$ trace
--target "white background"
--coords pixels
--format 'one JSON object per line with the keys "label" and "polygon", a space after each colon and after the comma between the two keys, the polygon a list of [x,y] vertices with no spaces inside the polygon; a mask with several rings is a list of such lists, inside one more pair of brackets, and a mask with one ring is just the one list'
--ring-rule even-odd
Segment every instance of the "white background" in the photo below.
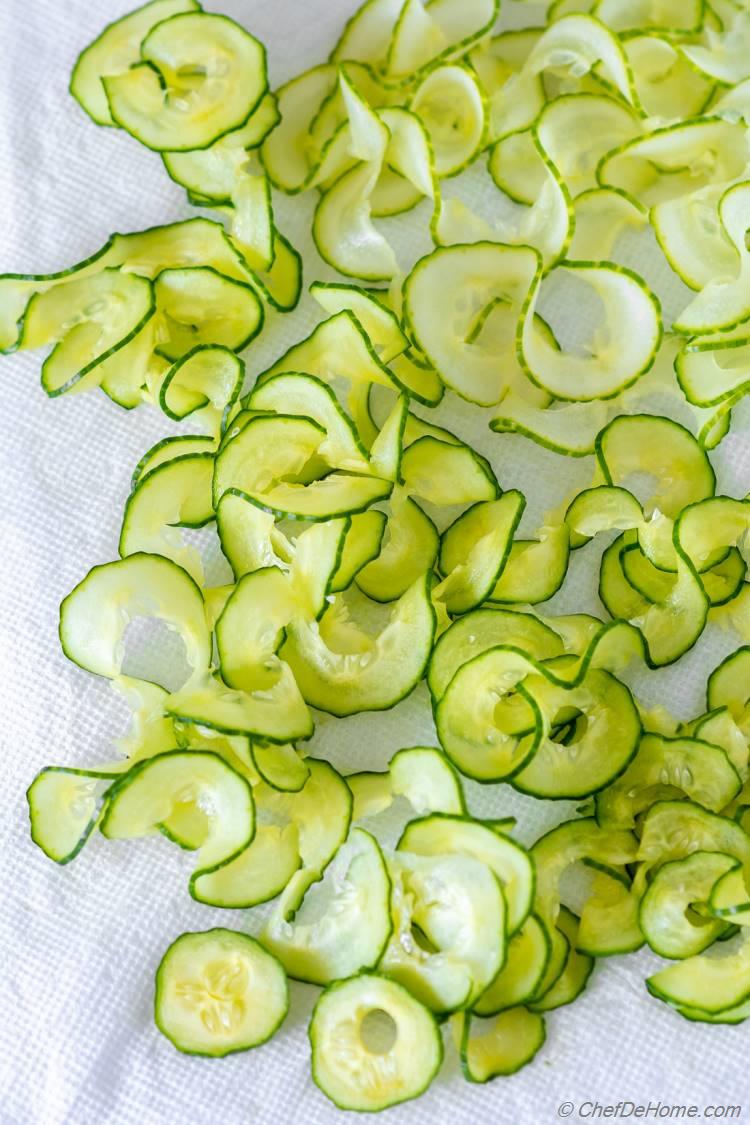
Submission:
{"label": "white background", "polygon": [[[29,842],[24,789],[45,764],[86,765],[109,758],[126,716],[106,684],[69,665],[58,649],[58,603],[91,565],[113,558],[130,474],[141,453],[171,429],[167,419],[149,407],[125,414],[99,394],[50,402],[38,386],[40,355],[25,354],[1,359],[0,420],[0,777],[0,1124],[9,1125],[280,1125],[345,1120],[310,1082],[306,1022],[316,990],[294,985],[290,1016],[272,1044],[220,1062],[183,1057],[154,1029],[151,1012],[153,972],[165,947],[181,930],[246,922],[241,912],[220,912],[198,905],[186,893],[190,859],[163,842],[108,843],[97,836],[69,868],[57,868]],[[124,13],[128,0],[2,0],[0,10],[0,270],[48,272],[91,254],[112,231],[136,230],[189,215],[183,193],[164,175],[158,158],[118,131],[95,128],[66,91],[76,54],[110,20]],[[649,997],[642,982],[658,960],[644,953],[599,966],[582,1000],[548,1018],[548,1040],[534,1065],[513,1078],[474,1088],[463,1081],[449,1043],[443,1072],[424,1098],[388,1113],[389,1123],[553,1123],[559,1103],[636,1101],[705,1105],[750,1100],[747,1029],[692,1026]],[[220,9],[241,21],[268,45],[272,87],[324,58],[354,4],[349,0],[224,0]],[[503,486],[521,488],[529,495],[528,530],[575,485],[587,484],[592,465],[567,462],[515,437],[491,435],[480,412],[449,397],[436,413],[490,456]],[[349,769],[382,767],[396,748],[435,739],[422,689],[391,714],[320,723],[313,750]],[[667,701],[681,718],[702,710],[705,675],[738,641],[712,630],[676,670],[629,677],[649,703]],[[543,806],[500,787],[470,790],[475,812],[520,815],[520,837],[527,841],[573,811],[569,804]],[[722,490],[741,496],[750,487],[750,457],[741,408],[732,434],[714,457]],[[246,358],[252,375],[319,317],[308,299],[293,317],[277,318]],[[329,275],[308,243],[310,201],[278,204],[279,224],[306,255],[306,282]],[[594,611],[595,546],[574,561],[568,584],[551,608]],[[425,211],[392,223],[404,266],[428,248]],[[681,290],[643,246],[629,259],[645,271],[675,311]],[[497,204],[477,175],[464,177],[464,199]]]}

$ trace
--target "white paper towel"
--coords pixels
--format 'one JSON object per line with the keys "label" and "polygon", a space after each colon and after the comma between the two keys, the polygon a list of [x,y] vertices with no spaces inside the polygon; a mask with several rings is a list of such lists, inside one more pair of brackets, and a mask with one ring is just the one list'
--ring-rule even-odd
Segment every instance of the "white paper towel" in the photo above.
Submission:
{"label": "white paper towel", "polygon": [[[58,647],[58,603],[92,564],[113,558],[130,472],[145,449],[174,428],[156,409],[121,412],[100,394],[48,401],[38,385],[39,354],[1,359],[0,683],[3,779],[0,789],[0,1122],[4,1125],[319,1125],[347,1118],[331,1106],[310,1081],[306,1023],[317,990],[295,984],[289,1018],[273,1041],[259,1050],[219,1061],[182,1057],[155,1029],[152,1018],[153,972],[166,946],[183,930],[247,923],[247,914],[209,909],[190,900],[186,888],[190,859],[163,841],[107,842],[96,835],[73,865],[58,869],[30,842],[24,791],[37,770],[47,764],[83,765],[106,759],[126,717],[108,685],[68,664]],[[94,251],[113,230],[135,230],[189,215],[183,193],[163,173],[159,159],[119,131],[95,128],[66,91],[75,55],[110,20],[126,12],[128,0],[4,0],[0,6],[0,217],[0,270],[40,272],[62,268]],[[689,1025],[646,994],[642,979],[659,961],[644,953],[601,964],[581,1001],[548,1017],[548,1041],[533,1065],[512,1078],[476,1088],[463,1081],[449,1042],[443,1071],[424,1098],[389,1112],[387,1121],[437,1125],[546,1125],[558,1119],[558,1105],[573,1103],[572,1120],[586,1120],[588,1101],[697,1106],[750,1102],[746,1029]],[[272,86],[325,58],[354,0],[225,0],[205,5],[239,19],[268,45]],[[435,419],[454,427],[492,459],[502,485],[520,487],[530,498],[524,527],[533,530],[542,512],[558,503],[573,484],[587,484],[591,464],[560,459],[516,437],[491,435],[483,413],[448,396]],[[345,768],[381,768],[398,747],[435,740],[423,687],[391,713],[320,723],[313,750]],[[682,718],[702,710],[706,674],[738,641],[711,629],[676,669],[629,678],[647,702],[667,702]],[[500,787],[469,786],[472,808],[479,813],[516,813],[526,842],[573,811],[570,803],[543,805]],[[309,297],[293,316],[276,318],[246,358],[252,375],[320,318]],[[750,488],[750,453],[740,408],[732,434],[713,457],[722,490],[740,496]],[[332,274],[316,257],[308,236],[311,200],[276,200],[281,227],[306,255],[306,282]],[[553,611],[598,610],[593,579],[598,549],[575,557],[565,589],[549,606]],[[405,264],[429,248],[423,211],[389,223]],[[640,249],[635,260],[674,310],[681,290],[658,258]],[[476,172],[448,189],[477,205],[495,202]],[[516,23],[538,9],[518,4],[510,15]],[[581,314],[568,307],[569,326]]]}

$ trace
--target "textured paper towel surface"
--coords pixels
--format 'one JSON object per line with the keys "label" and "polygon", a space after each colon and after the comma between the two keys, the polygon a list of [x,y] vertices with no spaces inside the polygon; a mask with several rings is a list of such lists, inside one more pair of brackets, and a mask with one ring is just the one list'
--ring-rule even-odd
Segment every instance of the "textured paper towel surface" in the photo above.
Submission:
{"label": "textured paper towel surface", "polygon": [[[58,650],[58,603],[92,564],[115,557],[120,518],[132,468],[149,445],[173,429],[155,409],[120,412],[100,394],[49,402],[38,385],[40,356],[24,354],[1,360],[0,737],[3,743],[0,800],[0,1125],[319,1125],[345,1119],[310,1082],[306,1022],[316,990],[294,985],[291,1012],[281,1032],[264,1048],[219,1062],[182,1057],[155,1030],[152,1018],[153,972],[166,945],[182,930],[248,923],[247,915],[201,907],[186,894],[190,859],[163,841],[107,843],[98,836],[69,868],[56,868],[29,841],[24,788],[46,763],[83,765],[110,757],[112,739],[122,733],[126,715],[107,685],[71,666]],[[66,92],[75,55],[105,24],[128,9],[126,0],[4,0],[0,6],[0,270],[57,270],[93,252],[113,230],[138,229],[189,215],[182,192],[164,175],[158,158],[118,131],[95,128]],[[387,1121],[448,1125],[552,1123],[560,1103],[633,1101],[687,1104],[750,1103],[747,1029],[691,1026],[648,997],[642,981],[658,959],[643,953],[600,965],[583,999],[548,1019],[548,1041],[534,1065],[512,1078],[477,1088],[464,1083],[449,1045],[443,1071],[425,1098],[389,1113]],[[225,0],[220,9],[243,22],[268,44],[272,86],[324,58],[354,0]],[[527,530],[575,484],[587,484],[591,465],[546,454],[517,437],[492,435],[481,412],[448,396],[436,419],[454,427],[490,457],[504,487],[521,487],[528,496]],[[320,723],[313,750],[346,768],[381,768],[397,747],[434,740],[423,688],[392,713]],[[648,702],[667,702],[683,718],[702,710],[706,673],[738,642],[712,630],[676,669],[630,679]],[[516,813],[526,842],[570,813],[573,805],[541,805],[499,787],[483,790],[469,789],[477,813]],[[750,488],[750,453],[739,409],[733,432],[714,457],[721,490],[740,496]],[[308,299],[293,317],[277,318],[247,357],[251,376],[320,317]],[[313,253],[308,236],[310,200],[278,201],[279,224],[306,255],[306,282],[330,275]],[[551,603],[552,610],[598,610],[592,578],[597,548],[590,558],[576,557],[564,592]],[[391,222],[404,265],[427,249],[425,213]],[[638,249],[634,258],[674,311],[681,291],[649,251]],[[494,199],[474,173],[450,188],[478,207]]]}

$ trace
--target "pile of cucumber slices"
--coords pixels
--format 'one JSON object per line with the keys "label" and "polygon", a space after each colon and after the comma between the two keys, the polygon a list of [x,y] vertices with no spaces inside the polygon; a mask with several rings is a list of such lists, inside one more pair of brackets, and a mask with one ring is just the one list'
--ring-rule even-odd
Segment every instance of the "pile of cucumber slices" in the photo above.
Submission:
{"label": "pile of cucumber slices", "polygon": [[[196,431],[164,438],[137,465],[123,516],[118,559],[93,568],[61,603],[60,641],[78,667],[110,680],[133,714],[119,757],[89,769],[48,766],[28,788],[32,839],[57,864],[74,860],[96,828],[108,840],[161,834],[195,856],[188,893],[213,908],[267,908],[255,936],[221,927],[180,935],[156,971],[155,1023],[180,1051],[217,1057],[261,1045],[278,1030],[288,1012],[288,977],[322,987],[309,1027],[314,1081],[339,1107],[370,1112],[420,1095],[440,1069],[446,1020],[469,1082],[511,1074],[532,1060],[545,1040],[545,1013],[576,999],[598,959],[647,946],[671,962],[646,981],[650,993],[689,1020],[738,1024],[750,1013],[750,645],[739,648],[709,675],[705,711],[686,723],[640,704],[622,678],[632,661],[656,670],[678,661],[714,623],[750,642],[750,498],[718,495],[710,454],[730,430],[732,408],[750,388],[750,12],[748,0],[554,0],[542,26],[495,34],[500,0],[368,0],[350,19],[329,59],[270,93],[263,45],[231,19],[202,11],[196,0],[155,0],[106,28],[77,60],[70,91],[97,125],[120,128],[155,152],[192,203],[217,214],[112,237],[97,253],[60,274],[0,277],[0,345],[5,351],[49,346],[41,381],[50,396],[99,388],[123,408],[149,402]],[[502,489],[489,462],[459,436],[424,417],[448,393],[493,411],[490,426],[593,464],[590,485],[547,514],[532,539],[519,536],[524,494]],[[426,679],[440,746],[400,749],[384,772],[341,773],[305,750],[319,711],[340,717],[392,708]],[[272,193],[318,192],[311,231],[321,257],[346,280],[312,282],[323,320],[246,386],[242,352],[272,318],[293,311],[302,291],[302,259],[275,224]],[[514,819],[479,820],[467,808],[461,776],[543,798],[583,801],[578,814],[526,848],[513,838]],[[136,616],[168,625],[181,639],[190,673],[180,688],[124,674],[125,631]],[[652,231],[665,262],[694,293],[670,325],[645,280],[616,259],[620,234]],[[563,586],[572,555],[605,536],[598,583],[603,615],[546,615],[537,609]],[[561,342],[542,313],[560,286],[588,295],[601,312],[598,329],[579,345]],[[427,202],[411,219],[435,246],[408,270],[376,222]],[[497,205],[489,219],[473,213],[447,183],[483,156]],[[183,531],[214,524],[234,581],[210,586],[201,555]],[[380,817],[398,801],[411,811],[397,844],[386,847]],[[649,409],[655,395],[681,403],[691,427]],[[572,911],[562,884],[573,866],[587,887]]]}

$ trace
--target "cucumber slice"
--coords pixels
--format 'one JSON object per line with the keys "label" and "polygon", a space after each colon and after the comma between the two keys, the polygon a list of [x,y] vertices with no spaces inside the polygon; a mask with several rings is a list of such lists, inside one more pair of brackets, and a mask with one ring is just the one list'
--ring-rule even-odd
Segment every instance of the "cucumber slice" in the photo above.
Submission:
{"label": "cucumber slice", "polygon": [[540,998],[534,1000],[529,1006],[532,1012],[546,1012],[572,1003],[583,991],[593,970],[595,962],[593,958],[578,951],[577,946],[579,927],[579,919],[563,905],[560,910],[556,925],[568,941],[568,952],[564,967],[553,983]]}
{"label": "cucumber slice", "polygon": [[221,497],[216,508],[217,528],[223,553],[229,562],[236,578],[266,566],[288,566],[292,558],[289,541],[277,527],[273,515],[250,502],[243,493],[229,489]]}
{"label": "cucumber slice", "polygon": [[230,204],[236,189],[236,178],[239,168],[246,161],[248,152],[260,145],[271,130],[278,124],[279,114],[276,99],[272,94],[266,93],[245,124],[238,129],[226,134],[207,148],[184,152],[163,152],[162,159],[168,175],[191,193],[198,195],[214,204]]}
{"label": "cucumber slice", "polygon": [[597,401],[581,403],[556,403],[552,409],[542,409],[530,403],[525,396],[512,389],[502,398],[502,410],[490,423],[490,428],[499,433],[517,433],[544,447],[567,456],[578,457],[588,456],[594,452],[596,436],[606,422],[607,413],[605,404]]}
{"label": "cucumber slice", "polygon": [[216,625],[216,639],[222,676],[227,686],[250,692],[266,689],[274,683],[278,675],[278,660],[273,659],[283,641],[284,629],[297,607],[291,584],[282,571],[274,567],[267,567],[243,576],[235,587]]}
{"label": "cucumber slice", "polygon": [[198,550],[185,545],[178,528],[203,526],[214,518],[211,495],[214,460],[213,452],[180,456],[159,465],[140,478],[126,503],[119,543],[119,551],[122,559],[141,552],[164,556],[179,565],[199,583],[204,581],[203,567]]}
{"label": "cucumber slice", "polygon": [[565,521],[571,533],[571,548],[576,549],[603,531],[637,529],[644,520],[642,508],[635,496],[625,488],[612,485],[600,485],[581,491],[569,505],[565,515]]}
{"label": "cucumber slice", "polygon": [[[429,1085],[439,1070],[443,1056],[443,1044],[434,1016],[400,985],[370,972],[330,985],[318,999],[309,1026],[313,1079],[327,1097],[339,1108],[362,1111],[376,1111],[418,1097]],[[391,1041],[386,1049],[377,1039],[372,1044],[373,1024],[382,1017]]]}
{"label": "cucumber slice", "polygon": [[538,297],[543,287],[541,275],[536,276],[524,307],[519,336],[519,357],[524,371],[532,382],[558,399],[580,402],[614,397],[638,381],[652,366],[661,342],[663,333],[660,303],[640,277],[623,267],[605,263],[577,262],[566,261],[557,268],[565,274],[577,277],[588,286],[601,303],[605,326],[585,345],[588,355],[576,355],[558,348],[538,326],[535,316]]}
{"label": "cucumber slice", "polygon": [[147,279],[112,268],[105,268],[91,276],[75,276],[64,284],[48,286],[32,294],[23,314],[16,348],[31,349],[54,344],[42,367],[42,387],[51,398],[74,390],[76,394],[96,386],[104,377],[103,364],[136,337],[153,317],[156,304],[153,287]]}
{"label": "cucumber slice", "polygon": [[595,869],[590,894],[583,905],[575,939],[575,946],[578,951],[592,957],[602,957],[622,954],[639,949],[643,944],[643,936],[639,922],[639,899],[632,891],[630,882],[622,879],[613,869],[600,868],[596,863],[583,861]]}
{"label": "cucumber slice", "polygon": [[392,311],[362,288],[355,285],[316,281],[310,285],[310,293],[329,314],[333,315],[348,309],[358,320],[383,363],[388,363],[408,349],[409,341],[401,328],[398,319]]}
{"label": "cucumber slice", "polygon": [[569,534],[566,524],[555,527],[542,527],[537,534],[538,538],[530,540],[516,540],[511,546],[507,561],[503,570],[489,595],[489,601],[510,604],[525,604],[536,605],[551,598],[561,586],[566,576],[569,558]]}
{"label": "cucumber slice", "polygon": [[648,474],[655,486],[644,508],[648,515],[658,511],[675,520],[686,506],[715,494],[716,478],[708,456],[688,430],[671,419],[652,415],[630,415],[617,417],[605,427],[597,438],[597,459],[607,484],[620,486],[634,474]]}
{"label": "cucumber slice", "polygon": [[413,855],[400,849],[391,862],[393,931],[380,962],[380,971],[405,987],[430,1009],[438,1013],[450,1012],[470,1004],[483,992],[502,966],[505,955],[505,904],[500,886],[491,869],[478,859],[467,855]]}
{"label": "cucumber slice", "polygon": [[290,792],[297,792],[303,788],[309,776],[309,767],[292,745],[278,745],[257,743],[252,746],[251,752],[254,764],[261,779],[272,788]]}
{"label": "cucumber slice", "polygon": [[102,78],[112,119],[147,147],[160,151],[182,151],[206,148],[224,135],[242,126],[257,107],[267,89],[266,53],[261,43],[228,17],[193,11],[175,15],[151,28],[141,42],[139,62],[119,74]]}
{"label": "cucumber slice", "polygon": [[634,862],[638,853],[638,841],[631,832],[601,828],[591,817],[566,821],[537,840],[530,852],[537,872],[535,911],[546,928],[552,943],[550,964],[544,981],[537,994],[539,1000],[552,987],[564,969],[569,947],[568,939],[557,927],[556,922],[560,912],[560,885],[563,874],[569,867],[583,859],[591,860],[609,867]]}
{"label": "cucumber slice", "polygon": [[286,1017],[289,1001],[286,977],[278,961],[250,936],[231,930],[216,928],[206,931],[181,934],[169,947],[157,968],[155,990],[155,1020],[158,1028],[180,1051],[189,1054],[219,1057],[258,1046],[270,1039]]}
{"label": "cucumber slice", "polygon": [[170,360],[184,359],[197,343],[221,345],[237,352],[245,348],[262,329],[264,317],[262,305],[251,285],[225,277],[209,266],[161,270],[155,279],[154,288],[160,327],[164,330],[157,350],[159,354]]}
{"label": "cucumber slice", "polygon": [[231,408],[239,396],[245,373],[244,363],[231,349],[222,345],[202,344],[190,350],[171,367],[164,378],[159,393],[159,404],[166,415],[176,421],[180,421],[198,411],[202,411],[214,432],[223,429]]}
{"label": "cucumber slice", "polygon": [[726,806],[740,790],[740,778],[724,750],[697,738],[670,738],[648,733],[642,739],[636,757],[621,776],[607,789],[596,796],[597,819],[604,825],[625,828],[634,827],[637,816],[660,798],[671,796],[675,790],[685,793],[692,801],[716,813]]}
{"label": "cucumber slice", "polygon": [[466,1079],[471,1082],[483,1083],[499,1076],[512,1075],[531,1062],[543,1045],[546,1037],[544,1017],[523,1007],[515,1007],[502,1012],[487,1026],[490,1021],[478,1020],[467,1012],[456,1016],[455,1037],[459,1045],[462,1070]]}
{"label": "cucumber slice", "polygon": [[286,353],[256,379],[259,386],[278,373],[303,372],[317,377],[327,383],[343,378],[353,385],[374,383],[399,390],[393,373],[379,359],[363,327],[350,311],[344,310],[318,325],[306,339],[288,349]]}
{"label": "cucumber slice", "polygon": [[747,686],[750,673],[750,645],[739,648],[718,665],[709,676],[707,686],[707,705],[709,709],[726,707],[745,736],[750,730],[750,698]]}
{"label": "cucumber slice", "polygon": [[402,478],[407,491],[428,502],[442,506],[496,499],[501,491],[493,471],[488,461],[465,444],[457,445],[439,440],[431,436],[425,436],[410,444],[403,454],[401,465]]}
{"label": "cucumber slice", "polygon": [[500,400],[503,388],[503,372],[494,349],[484,351],[481,335],[475,343],[468,342],[478,313],[498,296],[519,310],[540,265],[537,252],[527,247],[510,247],[488,242],[478,242],[471,245],[440,247],[417,263],[404,284],[404,315],[409,333],[448,386],[463,397],[482,405],[492,405]]}
{"label": "cucumber slice", "polygon": [[745,1003],[750,996],[750,942],[746,939],[737,951],[720,957],[710,957],[704,953],[688,958],[647,978],[646,985],[651,994],[675,1007],[696,1009],[713,1014],[721,1013]]}
{"label": "cucumber slice", "polygon": [[176,719],[191,722],[222,733],[247,735],[263,741],[282,743],[305,740],[312,736],[314,723],[289,666],[282,660],[276,660],[271,682],[248,692],[227,687],[215,674],[205,674],[192,678],[181,690],[170,695],[166,707],[167,713]]}
{"label": "cucumber slice", "polygon": [[504,493],[498,500],[475,504],[460,516],[441,536],[438,568],[446,577],[433,591],[433,597],[442,600],[450,614],[464,614],[484,602],[496,584],[508,561],[512,550],[512,539],[525,506],[525,499],[520,492],[513,490]]}
{"label": "cucumber slice", "polygon": [[108,790],[118,776],[116,772],[87,771],[60,767],[46,767],[37,774],[26,793],[28,803],[32,841],[54,862],[64,865],[75,859],[87,841],[100,818]]}
{"label": "cucumber slice", "polygon": [[[667,801],[658,802],[651,807],[643,820],[641,840],[638,852],[640,863],[633,887],[642,893],[651,868],[662,865],[671,860],[682,859],[698,850],[722,853],[733,857],[741,863],[745,872],[750,864],[750,836],[736,823],[722,816],[714,814],[689,801]],[[692,1006],[710,1009],[707,1005],[693,1004]]]}
{"label": "cucumber slice", "polygon": [[215,451],[216,443],[213,438],[200,435],[177,435],[159,441],[146,452],[136,466],[131,481],[131,486],[133,490],[146,474],[159,466],[177,457],[186,456],[201,453],[210,453]]}
{"label": "cucumber slice", "polygon": [[428,673],[428,685],[435,702],[442,698],[453,677],[461,666],[490,648],[500,645],[512,646],[528,653],[530,657],[541,661],[562,654],[563,646],[560,637],[553,629],[530,614],[512,610],[485,607],[474,611],[452,625],[439,639],[432,652]]}
{"label": "cucumber slice", "polygon": [[411,822],[406,827],[397,845],[398,850],[428,856],[453,855],[466,855],[478,860],[490,868],[501,885],[507,908],[507,930],[510,935],[516,933],[529,915],[533,899],[535,882],[533,865],[526,850],[504,834],[498,834],[481,823],[468,818],[437,813]]}
{"label": "cucumber slice", "polygon": [[303,892],[299,899],[283,894],[263,930],[263,943],[281,962],[291,977],[322,985],[376,966],[392,933],[389,906],[391,884],[381,850],[373,835],[354,827],[347,842],[341,847],[328,867],[322,882]]}
{"label": "cucumber slice", "polygon": [[728,923],[744,926],[750,923],[750,896],[745,882],[744,873],[739,864],[733,861],[731,868],[727,869],[714,883],[708,897],[708,909],[712,915]]}
{"label": "cucumber slice", "polygon": [[60,610],[60,639],[65,656],[86,670],[112,679],[120,673],[124,656],[123,640],[127,626],[134,617],[143,615],[160,619],[178,633],[184,644],[187,662],[197,673],[208,667],[210,656],[210,638],[201,591],[188,573],[171,561],[158,555],[138,553],[124,559],[94,567],[63,601]]}
{"label": "cucumber slice", "polygon": [[707,917],[700,909],[709,899],[713,887],[727,872],[739,866],[734,857],[711,852],[699,851],[681,859],[666,863],[657,870],[641,902],[639,920],[644,937],[651,948],[660,956],[676,959],[683,959],[700,953],[721,936],[727,924]]}
{"label": "cucumber slice", "polygon": [[191,885],[192,896],[198,901],[216,907],[246,909],[265,902],[280,894],[301,865],[297,827],[293,823],[285,826],[259,824],[253,841],[236,857],[215,871],[197,874]]}
{"label": "cucumber slice", "polygon": [[509,938],[505,964],[488,988],[474,1004],[473,1013],[484,1017],[496,1015],[531,1000],[539,988],[545,974],[550,956],[550,941],[546,929],[536,916],[531,913],[516,933]]}
{"label": "cucumber slice", "polygon": [[376,816],[388,809],[399,796],[404,797],[419,817],[435,811],[458,815],[468,815],[460,779],[456,771],[438,749],[430,747],[415,747],[402,749],[394,755],[386,772],[362,772],[347,776],[347,782],[354,796],[353,821]]}
{"label": "cucumber slice", "polygon": [[[519,770],[534,753],[543,735],[542,718],[534,699],[526,693],[520,682],[534,667],[530,658],[519,649],[501,645],[486,650],[459,667],[435,708],[435,723],[441,745],[453,764],[463,773],[475,780],[487,782],[504,779]],[[522,696],[520,731],[518,722],[511,722],[510,730],[506,729],[508,697],[515,692]],[[519,736],[529,729],[529,718],[533,716],[534,736],[526,741]]]}
{"label": "cucumber slice", "polygon": [[396,486],[390,496],[390,510],[384,530],[386,538],[377,557],[368,563],[356,576],[357,585],[365,595],[377,601],[392,601],[404,595],[407,589],[425,572],[431,570],[438,552],[439,536],[433,523],[416,502],[410,498],[401,486]]}
{"label": "cucumber slice", "polygon": [[[335,593],[347,589],[364,568],[380,554],[387,523],[387,516],[382,512],[372,509],[366,512],[354,514],[350,518],[350,526],[345,535],[340,561],[331,581],[331,592]],[[395,502],[391,493],[391,505]]]}
{"label": "cucumber slice", "polygon": [[[628,688],[609,673],[601,669],[589,669],[581,683],[573,688],[561,688],[540,676],[527,678],[523,685],[543,716],[545,734],[540,743],[536,732],[521,742],[517,752],[523,761],[527,759],[526,749],[531,751],[528,762],[513,776],[512,785],[523,792],[550,799],[580,798],[602,789],[623,772],[637,751],[641,734],[640,718]],[[572,709],[572,726],[569,734],[557,726],[559,714],[568,715],[568,709]]]}
{"label": "cucumber slice", "polygon": [[[392,707],[412,691],[424,673],[434,637],[435,617],[430,600],[428,575],[423,575],[393,605],[388,622],[376,638],[371,638],[357,629],[358,651],[336,649],[336,637],[329,645],[320,629],[307,621],[298,619],[290,622],[280,656],[289,663],[305,699],[317,709],[340,716],[362,711],[383,710]],[[330,609],[321,620],[321,629],[330,613]]]}
{"label": "cucumber slice", "polygon": [[75,64],[71,77],[69,88],[71,94],[96,124],[110,126],[115,124],[111,116],[102,81],[103,77],[124,72],[140,60],[140,43],[155,25],[180,13],[201,10],[197,0],[152,0],[122,18],[107,25],[97,38],[82,51]]}
{"label": "cucumber slice", "polygon": [[245,408],[252,411],[282,413],[286,415],[299,415],[313,420],[327,432],[317,451],[331,466],[354,473],[366,473],[370,472],[368,454],[353,424],[341,407],[329,386],[318,378],[308,375],[278,374],[256,387],[244,401]]}
{"label": "cucumber slice", "polygon": [[238,855],[251,841],[255,832],[255,811],[250,783],[214,752],[171,750],[136,764],[112,785],[101,827],[102,834],[109,839],[125,839],[151,835],[158,830],[185,848],[198,851],[198,863],[194,875],[217,869]]}
{"label": "cucumber slice", "polygon": [[473,71],[461,64],[449,64],[432,68],[417,86],[409,101],[409,108],[420,117],[428,133],[434,156],[436,175],[440,178],[455,175],[464,170],[478,155],[485,141],[487,119],[487,99]]}

